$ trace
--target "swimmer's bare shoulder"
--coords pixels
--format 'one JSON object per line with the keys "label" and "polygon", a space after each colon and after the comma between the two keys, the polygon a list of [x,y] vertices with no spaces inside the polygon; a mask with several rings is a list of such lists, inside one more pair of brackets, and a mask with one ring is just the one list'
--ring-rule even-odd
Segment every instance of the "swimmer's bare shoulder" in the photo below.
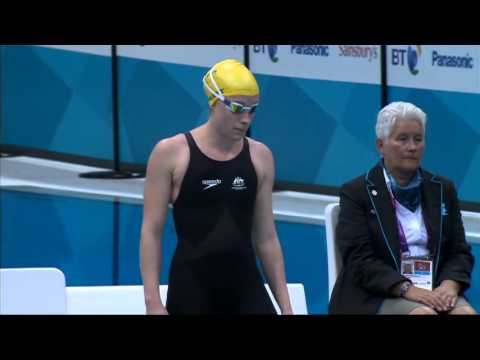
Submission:
{"label": "swimmer's bare shoulder", "polygon": [[175,136],[161,140],[155,146],[150,157],[147,169],[147,181],[151,178],[161,177],[162,179],[155,183],[159,186],[163,186],[169,189],[170,201],[173,203],[177,196],[179,191],[179,187],[182,181],[188,166],[190,153],[187,141],[184,134],[177,134]]}
{"label": "swimmer's bare shoulder", "polygon": [[266,175],[269,176],[273,176],[274,166],[273,154],[269,148],[263,143],[253,139],[247,137],[249,144],[250,152],[252,161],[259,177],[262,178]]}
{"label": "swimmer's bare shoulder", "polygon": [[180,165],[186,156],[188,157],[188,145],[184,134],[177,134],[175,136],[163,139],[156,144],[150,156],[149,162],[149,166],[152,165],[156,167],[160,165],[163,170],[169,170],[172,174],[176,168]]}

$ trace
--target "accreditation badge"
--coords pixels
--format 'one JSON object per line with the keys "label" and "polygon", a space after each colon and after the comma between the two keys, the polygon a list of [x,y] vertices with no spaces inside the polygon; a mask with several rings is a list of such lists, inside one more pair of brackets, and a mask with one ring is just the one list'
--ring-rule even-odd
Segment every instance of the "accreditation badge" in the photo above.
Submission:
{"label": "accreditation badge", "polygon": [[432,273],[433,267],[433,263],[431,260],[414,258],[407,258],[402,260],[401,267],[401,274],[406,277],[412,282],[414,286],[424,289],[429,290],[433,290],[433,277]]}

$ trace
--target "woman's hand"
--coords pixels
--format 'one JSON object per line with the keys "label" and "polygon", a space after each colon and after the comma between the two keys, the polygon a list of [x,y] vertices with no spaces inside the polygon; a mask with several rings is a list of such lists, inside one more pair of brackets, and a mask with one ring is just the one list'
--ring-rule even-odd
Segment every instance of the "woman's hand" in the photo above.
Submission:
{"label": "woman's hand", "polygon": [[292,308],[289,306],[282,308],[281,311],[281,315],[294,315]]}
{"label": "woman's hand", "polygon": [[456,281],[450,280],[444,280],[439,287],[438,287],[432,291],[436,293],[449,308],[450,311],[456,304],[458,298],[458,294],[460,289],[460,285]]}
{"label": "woman's hand", "polygon": [[412,286],[408,290],[404,295],[406,299],[424,304],[440,312],[445,311],[452,310],[448,303],[445,299],[442,292],[436,292]]}
{"label": "woman's hand", "polygon": [[146,307],[146,315],[169,315],[169,314],[165,307],[161,304],[157,304],[155,305],[151,305]]}

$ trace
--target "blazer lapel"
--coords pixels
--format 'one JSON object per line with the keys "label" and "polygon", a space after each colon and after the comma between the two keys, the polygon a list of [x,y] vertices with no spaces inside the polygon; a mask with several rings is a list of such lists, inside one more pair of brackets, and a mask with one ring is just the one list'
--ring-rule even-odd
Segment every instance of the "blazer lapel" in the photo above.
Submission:
{"label": "blazer lapel", "polygon": [[390,195],[384,178],[383,169],[379,163],[366,174],[366,186],[369,198],[375,211],[383,237],[384,242],[392,257],[398,271],[400,271],[400,264],[401,260],[400,251],[400,243],[398,230],[398,226],[394,209],[392,204]]}
{"label": "blazer lapel", "polygon": [[440,254],[440,245],[442,234],[443,221],[442,216],[442,210],[443,196],[442,183],[429,173],[422,171],[423,182],[422,185],[422,209],[424,221],[425,221],[428,233],[428,247],[435,260],[435,272],[438,265],[438,258]]}

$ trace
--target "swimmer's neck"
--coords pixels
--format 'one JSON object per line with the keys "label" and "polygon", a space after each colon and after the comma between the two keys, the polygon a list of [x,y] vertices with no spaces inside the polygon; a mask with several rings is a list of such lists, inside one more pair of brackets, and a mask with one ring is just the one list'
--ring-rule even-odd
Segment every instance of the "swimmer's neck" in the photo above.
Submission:
{"label": "swimmer's neck", "polygon": [[208,122],[192,130],[192,132],[198,140],[204,144],[208,144],[208,147],[213,148],[221,152],[228,153],[235,152],[238,148],[243,146],[244,138],[234,139],[227,136],[219,131],[209,122]]}

